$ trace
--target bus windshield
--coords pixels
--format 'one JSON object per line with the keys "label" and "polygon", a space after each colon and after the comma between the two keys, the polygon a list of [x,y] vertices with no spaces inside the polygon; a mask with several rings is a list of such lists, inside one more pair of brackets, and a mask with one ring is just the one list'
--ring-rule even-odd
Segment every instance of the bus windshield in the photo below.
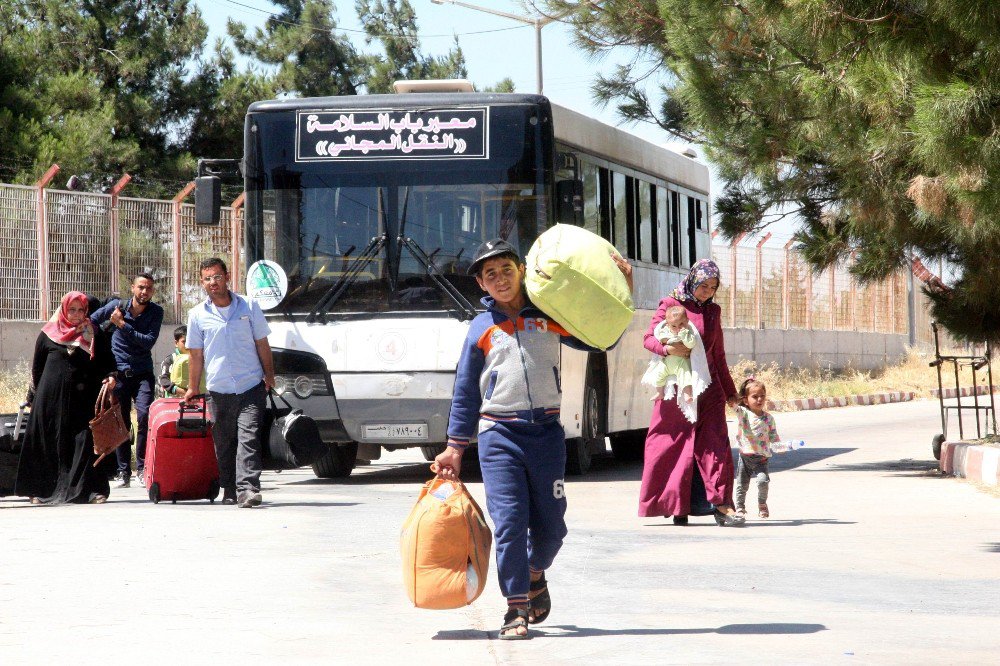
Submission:
{"label": "bus windshield", "polygon": [[460,311],[462,298],[478,308],[483,293],[467,271],[477,245],[491,238],[504,238],[524,253],[548,221],[551,138],[540,131],[536,105],[512,105],[488,108],[488,151],[477,159],[420,160],[386,159],[298,162],[283,147],[295,131],[295,113],[262,113],[249,119],[255,140],[247,140],[247,259],[268,259],[278,263],[288,276],[287,293],[274,312],[290,315]]}

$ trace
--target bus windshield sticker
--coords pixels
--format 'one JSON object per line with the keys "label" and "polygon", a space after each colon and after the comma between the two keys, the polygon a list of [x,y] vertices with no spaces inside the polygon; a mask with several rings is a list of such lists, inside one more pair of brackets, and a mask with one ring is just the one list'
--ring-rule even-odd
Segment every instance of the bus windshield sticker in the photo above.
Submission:
{"label": "bus windshield sticker", "polygon": [[268,310],[277,306],[287,294],[288,284],[286,273],[279,264],[268,260],[260,260],[253,264],[247,272],[246,283],[246,294],[257,302],[262,310]]}
{"label": "bus windshield sticker", "polygon": [[315,110],[298,112],[296,120],[297,128],[296,162],[360,160],[439,159],[489,159],[488,140],[489,109],[485,107],[454,109],[432,109],[416,111],[402,111],[382,110],[360,111]]}

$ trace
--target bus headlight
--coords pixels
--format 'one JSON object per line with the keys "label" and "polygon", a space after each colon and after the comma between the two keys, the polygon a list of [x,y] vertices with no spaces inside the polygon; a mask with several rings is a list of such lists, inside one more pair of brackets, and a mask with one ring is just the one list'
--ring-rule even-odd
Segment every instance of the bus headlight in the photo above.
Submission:
{"label": "bus headlight", "polygon": [[317,355],[300,351],[281,349],[273,349],[275,376],[275,391],[280,394],[292,393],[301,400],[313,396],[324,396],[331,395],[332,391],[329,384],[330,379],[324,361]]}
{"label": "bus headlight", "polygon": [[293,387],[294,389],[294,393],[300,398],[306,398],[313,394],[313,381],[310,377],[304,376],[298,376],[294,381]]}

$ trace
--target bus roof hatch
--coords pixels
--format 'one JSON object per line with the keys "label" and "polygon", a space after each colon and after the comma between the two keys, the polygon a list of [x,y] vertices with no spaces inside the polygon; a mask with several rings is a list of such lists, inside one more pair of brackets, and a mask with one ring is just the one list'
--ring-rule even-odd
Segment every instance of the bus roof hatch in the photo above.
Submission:
{"label": "bus roof hatch", "polygon": [[471,82],[465,79],[442,79],[440,80],[403,80],[395,81],[393,85],[394,92],[399,93],[449,93],[474,92]]}

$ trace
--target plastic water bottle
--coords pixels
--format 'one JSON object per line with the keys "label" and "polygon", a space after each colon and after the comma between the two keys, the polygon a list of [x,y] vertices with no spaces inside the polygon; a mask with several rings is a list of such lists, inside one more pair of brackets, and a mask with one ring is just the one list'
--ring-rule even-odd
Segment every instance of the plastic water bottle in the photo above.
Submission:
{"label": "plastic water bottle", "polygon": [[773,453],[780,453],[794,451],[805,446],[804,440],[785,440],[787,441],[773,443],[770,445]]}
{"label": "plastic water bottle", "polygon": [[445,482],[436,487],[430,494],[440,500],[443,501],[447,500],[456,490],[455,486],[449,482]]}

